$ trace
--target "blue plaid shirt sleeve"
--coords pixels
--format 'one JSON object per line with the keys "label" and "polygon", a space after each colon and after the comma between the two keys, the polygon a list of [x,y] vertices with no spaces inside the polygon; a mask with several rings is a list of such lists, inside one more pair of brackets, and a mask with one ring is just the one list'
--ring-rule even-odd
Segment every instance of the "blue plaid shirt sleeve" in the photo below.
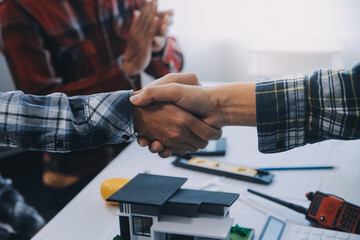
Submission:
{"label": "blue plaid shirt sleeve", "polygon": [[318,142],[329,139],[337,139],[348,140],[360,138],[360,121],[359,117],[360,107],[360,63],[350,70],[346,71],[319,70],[315,72],[310,76],[305,75],[301,75],[273,80],[260,82],[256,84],[256,105],[258,140],[258,147],[260,152],[267,153],[271,153],[284,151],[310,143]]}
{"label": "blue plaid shirt sleeve", "polygon": [[17,147],[32,150],[65,152],[92,148],[107,144],[114,144],[124,142],[131,140],[135,137],[132,115],[131,103],[128,98],[132,95],[132,91],[120,91],[82,96],[69,97],[62,93],[56,93],[46,96],[41,96],[27,95],[20,91],[14,91],[12,92],[0,93],[0,146],[4,146]]}

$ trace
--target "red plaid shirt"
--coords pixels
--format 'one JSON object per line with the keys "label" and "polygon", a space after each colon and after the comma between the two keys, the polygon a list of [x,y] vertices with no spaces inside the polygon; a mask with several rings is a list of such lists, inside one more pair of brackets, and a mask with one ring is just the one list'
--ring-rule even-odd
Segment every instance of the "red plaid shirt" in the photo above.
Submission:
{"label": "red plaid shirt", "polygon": [[[122,69],[121,62],[122,55],[125,50],[129,33],[133,11],[141,8],[141,1],[136,0],[5,0],[1,4],[0,10],[1,30],[1,48],[7,60],[16,87],[27,93],[46,94],[54,92],[63,92],[69,95],[78,95],[112,91],[122,89],[140,88],[140,75],[133,78],[126,76]],[[156,78],[160,77],[170,72],[176,72],[181,70],[183,63],[183,56],[174,38],[169,37],[164,51],[158,56],[154,56],[146,70],[150,74]]]}

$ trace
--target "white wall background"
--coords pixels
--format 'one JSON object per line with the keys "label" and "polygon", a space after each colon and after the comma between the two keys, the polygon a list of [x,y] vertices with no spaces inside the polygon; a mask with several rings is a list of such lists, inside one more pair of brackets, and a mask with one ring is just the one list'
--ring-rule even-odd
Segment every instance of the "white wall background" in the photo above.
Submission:
{"label": "white wall background", "polygon": [[[254,81],[261,78],[294,73],[309,73],[318,68],[328,67],[337,68],[349,68],[360,61],[360,0],[354,0],[224,0],[220,1],[210,0],[159,0],[159,9],[174,9],[175,13],[169,33],[177,38],[179,43],[185,54],[185,66],[184,71],[197,73],[201,81]],[[0,91],[10,90],[14,88],[4,60],[0,56]]]}
{"label": "white wall background", "polygon": [[220,1],[210,0],[159,0],[160,9],[174,8],[175,13],[170,33],[176,36],[185,54],[185,66],[184,71],[196,72],[202,81],[252,81],[260,78],[286,74],[300,73],[310,73],[319,67],[348,68],[360,61],[360,0],[224,0]]}

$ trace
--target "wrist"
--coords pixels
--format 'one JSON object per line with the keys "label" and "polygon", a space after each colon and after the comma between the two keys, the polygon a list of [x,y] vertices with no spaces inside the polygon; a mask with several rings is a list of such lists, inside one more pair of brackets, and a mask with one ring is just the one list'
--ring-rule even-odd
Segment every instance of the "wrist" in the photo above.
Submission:
{"label": "wrist", "polygon": [[117,60],[117,61],[119,65],[121,70],[127,79],[131,81],[136,81],[138,79],[139,75],[139,73],[137,73],[131,65],[130,63],[125,63],[125,60],[123,56],[120,56]]}
{"label": "wrist", "polygon": [[128,64],[124,58],[122,60],[122,67],[125,74],[125,75],[129,77],[134,76],[138,74],[134,67],[132,67],[132,66],[129,62]]}
{"label": "wrist", "polygon": [[216,87],[212,89],[211,95],[213,99],[213,103],[216,108],[221,116],[223,122],[225,126],[256,126],[255,88],[255,84],[251,83],[234,83],[232,84],[227,84]]}

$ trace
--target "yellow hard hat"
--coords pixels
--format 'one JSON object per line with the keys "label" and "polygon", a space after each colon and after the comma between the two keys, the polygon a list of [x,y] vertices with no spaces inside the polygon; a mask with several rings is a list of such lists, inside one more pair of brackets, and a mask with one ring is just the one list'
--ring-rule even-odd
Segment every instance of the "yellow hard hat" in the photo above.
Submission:
{"label": "yellow hard hat", "polygon": [[128,183],[131,179],[121,178],[112,178],[105,180],[101,185],[100,192],[103,199],[105,200],[121,188]]}

